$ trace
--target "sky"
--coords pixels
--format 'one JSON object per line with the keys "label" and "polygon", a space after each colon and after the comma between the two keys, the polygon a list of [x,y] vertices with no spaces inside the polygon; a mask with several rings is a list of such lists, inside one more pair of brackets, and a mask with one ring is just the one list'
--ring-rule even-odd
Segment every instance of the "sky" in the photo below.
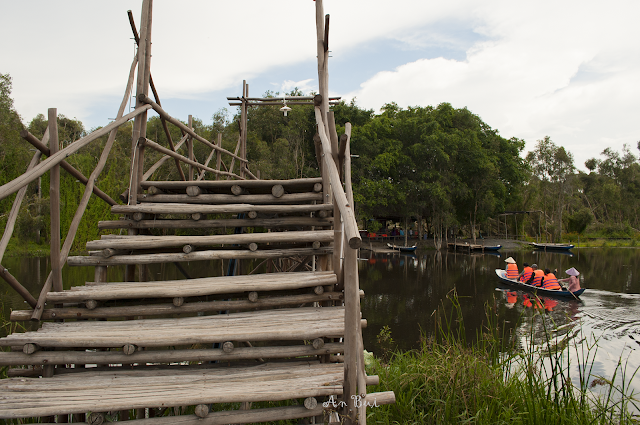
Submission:
{"label": "sky", "polygon": [[[526,141],[525,152],[534,149],[536,142],[546,136],[573,154],[577,168],[585,170],[584,161],[598,155],[608,146],[620,152],[625,143],[636,156],[640,130],[640,24],[640,1],[547,0],[452,0],[447,2],[428,0],[324,0],[324,12],[330,14],[330,43],[329,80],[330,94],[355,101],[358,106],[377,111],[386,103],[396,102],[400,107],[437,105],[445,101],[457,108],[466,107],[506,138],[516,137]],[[226,96],[241,96],[242,80],[247,80],[251,97],[259,97],[268,91],[284,93],[296,87],[306,93],[317,90],[315,3],[311,0],[248,0],[222,1],[190,0],[156,0],[153,4],[151,72],[165,111],[185,122],[189,114],[210,124],[212,115],[228,105]],[[54,106],[60,114],[81,120],[88,129],[107,124],[117,113],[135,50],[126,11],[131,9],[139,29],[142,0],[83,1],[79,0],[0,0],[0,73],[12,75],[14,106],[25,123]]]}

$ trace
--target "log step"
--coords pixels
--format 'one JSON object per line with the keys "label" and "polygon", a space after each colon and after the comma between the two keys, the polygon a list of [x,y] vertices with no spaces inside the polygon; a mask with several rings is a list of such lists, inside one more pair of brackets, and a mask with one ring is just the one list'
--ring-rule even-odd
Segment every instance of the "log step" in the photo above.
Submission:
{"label": "log step", "polygon": [[0,346],[19,346],[31,343],[37,344],[41,347],[58,347],[113,348],[122,347],[128,344],[145,347],[156,347],[221,342],[236,340],[243,341],[292,340],[311,340],[319,337],[330,336],[334,337],[344,335],[344,307],[307,307],[300,308],[268,310],[185,318],[146,319],[133,321],[74,322],[60,323],[45,322],[39,330],[22,333],[15,333],[0,339]]}
{"label": "log step", "polygon": [[185,220],[172,220],[168,219],[142,220],[138,221],[132,220],[120,220],[102,221],[98,222],[98,229],[198,229],[223,228],[244,227],[281,228],[307,226],[325,227],[332,226],[333,222],[333,217],[321,218],[292,216],[294,217],[288,217],[265,219],[260,218],[250,219],[222,219],[210,220],[206,219],[196,220],[191,219]]}
{"label": "log step", "polygon": [[46,301],[55,303],[70,302],[81,302],[87,300],[113,300],[122,299],[192,297],[219,294],[258,291],[290,290],[311,287],[333,285],[337,283],[337,276],[332,272],[300,272],[296,273],[269,273],[253,275],[228,276],[165,281],[101,283],[88,282],[86,286],[77,286],[62,292],[48,292]]}
{"label": "log step", "polygon": [[209,194],[200,194],[196,196],[192,196],[187,194],[164,194],[152,195],[144,194],[138,195],[138,202],[151,203],[182,203],[205,204],[215,205],[218,204],[258,204],[262,205],[267,204],[290,204],[310,202],[315,201],[322,202],[323,194],[312,192],[304,192],[302,193],[284,194],[279,197],[269,194],[243,195]]}
{"label": "log step", "polygon": [[209,246],[227,244],[247,245],[251,243],[291,243],[332,242],[334,237],[334,230],[325,230],[323,231],[295,231],[264,233],[252,233],[221,235],[195,236],[125,236],[103,235],[102,239],[87,242],[86,246],[88,250],[97,250],[109,248],[120,250],[135,250],[180,247],[185,245],[198,246]]}
{"label": "log step", "polygon": [[223,205],[206,205],[179,203],[144,203],[135,205],[115,205],[111,207],[111,212],[115,214],[132,214],[136,213],[157,214],[186,214],[190,215],[195,213],[206,214],[217,214],[230,213],[234,214],[255,212],[260,213],[307,213],[333,210],[333,204],[301,205],[259,205],[238,203]]}
{"label": "log step", "polygon": [[0,419],[23,418],[63,414],[125,410],[155,406],[167,407],[217,403],[273,401],[342,394],[344,370],[341,364],[306,362],[266,364],[248,367],[187,370],[146,371],[142,370],[111,372],[86,372],[58,375],[48,379],[28,378],[11,378],[0,380]]}
{"label": "log step", "polygon": [[243,250],[236,249],[232,250],[212,250],[191,252],[187,254],[183,253],[162,253],[131,255],[114,255],[108,258],[100,255],[78,256],[69,256],[66,263],[71,266],[105,266],[135,264],[151,264],[173,262],[203,261],[223,259],[275,258],[300,256],[321,255],[332,252],[332,247],[321,247],[317,249],[310,247],[308,248],[276,249],[263,249],[255,251]]}
{"label": "log step", "polygon": [[154,187],[163,191],[172,191],[180,193],[186,193],[188,187],[197,187],[205,190],[211,193],[234,194],[234,187],[238,187],[253,194],[272,193],[273,187],[278,186],[282,186],[285,191],[291,193],[303,192],[322,191],[322,178],[304,178],[302,179],[280,180],[228,180],[186,181],[144,181],[140,183],[143,189],[149,190],[149,188]]}

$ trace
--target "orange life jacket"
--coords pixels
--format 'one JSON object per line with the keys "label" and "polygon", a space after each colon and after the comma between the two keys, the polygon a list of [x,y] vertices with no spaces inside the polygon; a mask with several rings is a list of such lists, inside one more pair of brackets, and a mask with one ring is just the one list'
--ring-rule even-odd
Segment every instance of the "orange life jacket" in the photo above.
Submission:
{"label": "orange life jacket", "polygon": [[519,272],[517,264],[513,263],[508,263],[507,266],[506,273],[506,277],[510,279],[517,279],[519,274]]}
{"label": "orange life jacket", "polygon": [[525,267],[523,271],[523,275],[520,277],[520,281],[523,282],[527,282],[531,276],[533,272],[533,270],[531,267],[527,266],[528,267]]}
{"label": "orange life jacket", "polygon": [[537,269],[536,269],[533,274],[534,277],[532,282],[530,284],[534,286],[541,286],[542,281],[544,276],[544,274],[543,270]]}
{"label": "orange life jacket", "polygon": [[542,286],[544,289],[555,290],[560,290],[561,288],[558,282],[556,277],[553,273],[549,273],[549,274],[544,275],[544,281]]}

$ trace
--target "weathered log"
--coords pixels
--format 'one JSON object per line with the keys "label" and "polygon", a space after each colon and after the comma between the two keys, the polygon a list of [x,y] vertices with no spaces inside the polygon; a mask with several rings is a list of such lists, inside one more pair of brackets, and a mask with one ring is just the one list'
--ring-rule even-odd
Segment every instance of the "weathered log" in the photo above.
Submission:
{"label": "weathered log", "polygon": [[248,300],[253,303],[257,302],[259,298],[258,292],[254,291],[248,293]]}
{"label": "weathered log", "polygon": [[115,214],[130,214],[136,212],[140,212],[152,214],[190,214],[196,212],[207,214],[238,213],[244,213],[253,211],[257,212],[272,213],[306,213],[333,210],[333,204],[303,205],[288,205],[284,204],[268,205],[235,204],[227,205],[211,205],[189,204],[163,203],[155,204],[149,203],[134,205],[116,205],[111,208],[111,212]]}
{"label": "weathered log", "polygon": [[[50,186],[49,190],[50,202],[50,250],[52,285],[52,290],[57,292],[62,291],[62,275],[61,271],[62,267],[60,263],[61,257],[60,249],[61,245],[60,210],[60,166],[56,165],[50,169]],[[57,120],[57,108],[49,108],[48,113],[48,124],[50,136],[50,147],[51,155],[55,155],[59,149],[59,144]]]}
{"label": "weathered log", "polygon": [[386,391],[384,392],[370,393],[366,395],[364,402],[365,402],[367,406],[376,406],[390,404],[395,404],[396,401],[394,391]]}
{"label": "weathered log", "polygon": [[370,376],[366,376],[366,385],[369,386],[374,386],[379,385],[380,381],[379,376],[377,375],[368,375]]}
{"label": "weathered log", "polygon": [[[255,303],[245,300],[216,301],[189,303],[182,306],[179,310],[172,304],[162,304],[107,307],[99,307],[94,310],[78,307],[70,307],[46,309],[42,316],[42,320],[90,318],[94,319],[139,316],[159,316],[180,313],[190,313],[231,310],[245,310],[257,308],[274,308],[298,305],[331,300],[343,300],[342,293],[335,292],[325,293],[321,295],[309,294],[261,298]],[[31,317],[33,310],[12,310],[10,317],[10,321],[28,321]]]}
{"label": "weathered log", "polygon": [[320,285],[319,285],[315,287],[314,288],[314,293],[317,295],[322,295],[320,294],[324,293],[324,287]]}
{"label": "weathered log", "polygon": [[139,195],[138,202],[165,203],[200,204],[253,204],[257,205],[262,204],[291,204],[318,201],[322,199],[321,194],[312,192],[302,192],[300,193],[285,194],[277,198],[270,194],[245,194],[237,195],[215,194],[202,194],[196,197],[192,197],[188,195],[176,194],[168,194],[151,196],[145,195]]}
{"label": "weathered log", "polygon": [[222,348],[223,352],[228,354],[234,351],[234,346],[233,342],[229,341],[227,341],[222,344]]}
{"label": "weathered log", "polygon": [[277,198],[281,198],[285,193],[285,190],[283,186],[279,184],[273,186],[271,192],[273,196]]}
{"label": "weathered log", "polygon": [[144,213],[140,212],[134,212],[132,215],[133,220],[136,221],[141,221],[144,217]]}
{"label": "weathered log", "polygon": [[155,186],[151,186],[147,189],[147,193],[150,195],[157,195],[165,193],[162,190]]}
{"label": "weathered log", "polygon": [[196,221],[200,221],[203,218],[204,214],[197,212],[196,213],[192,213],[191,216],[192,220]]}
{"label": "weathered log", "polygon": [[135,353],[136,349],[136,346],[132,344],[125,344],[122,348],[122,350],[125,355],[129,356]]}
{"label": "weathered log", "polygon": [[28,343],[23,346],[23,353],[29,355],[30,355],[40,350],[42,348],[37,344],[32,343]]}
{"label": "weathered log", "polygon": [[87,419],[87,423],[90,425],[101,425],[105,422],[105,417],[104,413],[98,412],[92,412],[88,415]]}
{"label": "weathered log", "polygon": [[177,307],[179,307],[183,305],[184,303],[184,297],[174,297],[172,301],[173,305]]}
{"label": "weathered log", "polygon": [[84,304],[85,304],[85,307],[89,310],[93,310],[98,307],[98,302],[95,300],[86,300]]}
{"label": "weathered log", "polygon": [[197,186],[188,186],[186,189],[186,194],[191,197],[195,197],[200,195],[202,192],[201,188]]}
{"label": "weathered log", "polygon": [[0,365],[5,366],[12,365],[75,364],[89,364],[170,363],[179,361],[202,362],[221,360],[247,360],[259,358],[287,358],[342,353],[344,349],[344,345],[340,343],[326,343],[322,348],[316,349],[309,345],[268,346],[264,347],[237,347],[229,355],[221,349],[191,349],[169,350],[150,350],[136,351],[129,355],[119,351],[39,351],[28,355],[21,352],[0,352]]}
{"label": "weathered log", "polygon": [[141,184],[144,189],[150,186],[155,186],[163,190],[176,191],[185,191],[188,186],[196,185],[205,190],[211,193],[229,193],[233,186],[238,186],[244,190],[248,190],[252,193],[271,193],[271,190],[274,185],[282,185],[289,193],[312,191],[315,185],[322,182],[322,178],[303,178],[299,179],[279,180],[210,180],[194,182],[170,181],[146,181]]}
{"label": "weathered log", "polygon": [[129,220],[124,220],[102,221],[98,222],[98,229],[125,229],[132,228],[180,229],[207,228],[242,227],[262,227],[266,228],[283,227],[326,227],[331,226],[334,218],[322,219],[310,217],[291,216],[269,219],[232,219],[200,220],[197,224],[190,220],[173,220],[169,219],[143,220],[136,222]]}
{"label": "weathered log", "polygon": [[319,241],[314,241],[312,244],[313,249],[320,249],[321,245],[321,242]]}
{"label": "weathered log", "polygon": [[249,250],[253,252],[257,251],[258,247],[259,246],[255,243],[253,242],[248,245]]}
{"label": "weathered log", "polygon": [[258,214],[257,212],[253,210],[254,211],[249,211],[247,215],[248,215],[249,219],[256,219]]}
{"label": "weathered log", "polygon": [[231,193],[236,196],[243,195],[241,194],[245,193],[244,189],[240,186],[236,184],[236,185],[231,186]]}
{"label": "weathered log", "polygon": [[194,251],[194,246],[190,244],[187,244],[183,246],[182,251],[186,254],[188,254]]}
{"label": "weathered log", "polygon": [[254,243],[299,243],[328,242],[332,241],[333,231],[329,230],[321,230],[317,231],[297,231],[262,233],[257,233],[199,236],[152,236],[94,240],[86,243],[87,250],[96,250],[110,248],[125,250],[151,249],[165,247],[176,247],[186,245],[194,247],[227,244],[233,244],[238,245]]}
{"label": "weathered log", "polygon": [[329,215],[328,211],[324,210],[321,210],[316,213],[316,216],[322,219],[324,219],[328,217]]}
{"label": "weathered log", "polygon": [[209,409],[208,405],[202,404],[200,404],[195,407],[195,412],[194,410],[195,415],[199,417],[200,418],[205,418],[207,417],[209,413]]}
{"label": "weathered log", "polygon": [[312,345],[314,349],[320,349],[325,346],[325,342],[323,338],[317,338],[313,340]]}
{"label": "weathered log", "polygon": [[90,143],[108,133],[134,117],[150,109],[148,104],[138,108],[126,115],[74,142],[50,157],[43,161],[29,172],[24,173],[24,174],[0,187],[0,199],[3,199],[27,185],[64,160],[69,156],[76,152]]}
{"label": "weathered log", "polygon": [[14,276],[12,276],[6,268],[0,264],[0,275],[14,290],[20,294],[25,301],[33,308],[37,305],[37,301],[29,292],[24,286],[20,284]]}
{"label": "weathered log", "polygon": [[[149,187],[144,185],[144,183],[151,184],[156,182],[146,182],[147,179],[167,160],[172,157],[168,155],[165,155],[152,166],[148,170],[143,176],[143,180],[141,183],[142,188]],[[175,153],[186,141],[189,137],[189,135],[185,134],[174,148],[172,145],[172,141],[170,139],[170,146]],[[184,173],[180,167],[180,162],[177,158],[173,158],[179,171],[182,180],[186,182],[186,178],[184,175]],[[162,119],[163,126],[166,126],[166,122]]]}
{"label": "weathered log", "polygon": [[316,408],[318,404],[316,398],[314,397],[309,397],[304,400],[304,407],[309,410],[312,410]]}
{"label": "weathered log", "polygon": [[322,183],[320,182],[314,184],[313,189],[314,192],[322,192],[323,188]]}
{"label": "weathered log", "polygon": [[343,217],[345,229],[345,233],[347,237],[349,246],[353,249],[359,248],[362,241],[358,231],[353,208],[349,203],[341,183],[339,174],[336,166],[331,157],[327,156],[331,151],[331,145],[325,131],[324,120],[324,116],[321,111],[320,108],[316,107],[316,120],[318,124],[318,130],[321,140],[324,154],[325,152],[324,160],[329,176],[331,182],[332,190],[334,194],[334,201],[338,206]]}

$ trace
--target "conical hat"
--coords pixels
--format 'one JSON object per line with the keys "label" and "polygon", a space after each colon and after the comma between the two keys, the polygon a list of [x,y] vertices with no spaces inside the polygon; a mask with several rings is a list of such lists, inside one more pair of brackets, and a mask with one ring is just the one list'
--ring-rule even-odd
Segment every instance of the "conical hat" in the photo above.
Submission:
{"label": "conical hat", "polygon": [[565,271],[565,273],[571,276],[579,276],[580,274],[578,270],[573,267]]}
{"label": "conical hat", "polygon": [[511,257],[507,257],[509,258],[505,259],[505,262],[510,263],[516,263],[516,261]]}

